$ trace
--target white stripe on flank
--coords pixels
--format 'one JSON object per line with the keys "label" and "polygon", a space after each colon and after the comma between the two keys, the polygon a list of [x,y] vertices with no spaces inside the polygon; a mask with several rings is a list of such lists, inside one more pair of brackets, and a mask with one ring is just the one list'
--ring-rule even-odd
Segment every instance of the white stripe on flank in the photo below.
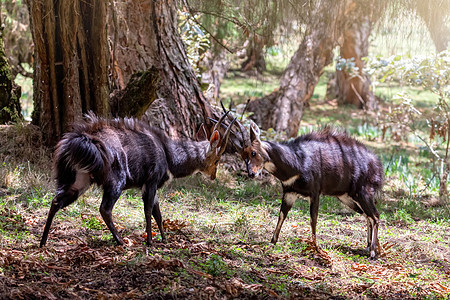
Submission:
{"label": "white stripe on flank", "polygon": [[354,202],[356,202],[346,193],[344,194],[336,197],[342,202],[342,203],[349,207],[352,207]]}
{"label": "white stripe on flank", "polygon": [[79,196],[85,192],[89,187],[91,182],[89,173],[78,170],[76,174],[76,179],[72,186],[72,189],[78,190]]}
{"label": "white stripe on flank", "polygon": [[300,175],[296,175],[284,181],[282,181],[282,184],[285,186],[290,186],[294,184],[296,180],[300,177]]}
{"label": "white stripe on flank", "polygon": [[270,173],[274,173],[276,170],[276,166],[271,162],[265,162],[264,164],[264,168]]}

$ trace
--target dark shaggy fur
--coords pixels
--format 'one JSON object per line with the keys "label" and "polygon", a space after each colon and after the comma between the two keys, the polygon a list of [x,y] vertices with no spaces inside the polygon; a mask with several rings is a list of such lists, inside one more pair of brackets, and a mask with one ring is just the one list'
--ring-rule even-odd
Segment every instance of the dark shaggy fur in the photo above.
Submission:
{"label": "dark shaggy fur", "polygon": [[332,195],[357,212],[366,215],[368,222],[368,245],[371,257],[375,259],[379,245],[377,235],[379,218],[379,214],[375,206],[375,197],[382,188],[384,172],[380,160],[360,142],[350,137],[346,133],[329,127],[301,136],[294,140],[280,143],[272,142],[264,142],[259,139],[259,130],[256,125],[252,124],[250,134],[250,146],[242,150],[242,156],[247,165],[247,169],[250,176],[257,174],[263,167],[280,180],[283,188],[283,197],[279,220],[272,239],[273,244],[277,242],[280,230],[288,212],[299,195],[310,197],[310,209],[312,233],[315,240],[319,201],[319,195]]}
{"label": "dark shaggy fur", "polygon": [[220,158],[222,148],[226,147],[226,137],[220,140],[220,135],[216,130],[212,133],[210,141],[173,140],[160,130],[133,119],[122,119],[108,120],[99,118],[92,114],[88,114],[84,121],[74,124],[72,131],[65,134],[63,138],[58,144],[55,151],[54,167],[57,184],[57,191],[50,210],[40,245],[45,245],[53,218],[57,211],[71,204],[94,182],[104,189],[100,212],[105,222],[118,244],[124,243],[112,221],[112,210],[122,191],[132,187],[141,188],[146,220],[147,244],[151,242],[151,215],[155,218],[164,242],[165,239],[162,224],[162,218],[156,192],[170,177],[182,177],[200,171],[215,178],[217,164]]}

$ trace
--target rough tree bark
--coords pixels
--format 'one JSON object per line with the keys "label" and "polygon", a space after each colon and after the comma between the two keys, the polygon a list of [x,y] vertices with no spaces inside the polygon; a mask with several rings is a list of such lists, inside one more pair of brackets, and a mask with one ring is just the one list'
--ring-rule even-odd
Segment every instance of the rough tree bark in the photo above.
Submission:
{"label": "rough tree bark", "polygon": [[[19,100],[21,95],[20,87],[14,84],[12,77],[11,69],[8,63],[6,55],[4,50],[3,43],[3,31],[2,18],[0,15],[0,124],[6,123],[18,119],[22,119],[20,104]],[[1,9],[1,2],[0,4],[0,11]]]}
{"label": "rough tree bark", "polygon": [[[197,79],[187,59],[177,26],[176,2],[171,0],[157,1],[132,1],[74,0],[43,0],[37,1],[27,0],[31,15],[31,26],[35,48],[34,89],[35,110],[32,121],[41,127],[46,142],[51,144],[57,141],[70,125],[88,111],[92,111],[101,116],[140,116],[146,111],[150,104],[154,102],[148,113],[152,122],[175,136],[193,136],[196,127],[210,115],[210,108],[203,96]],[[108,16],[108,3],[110,8]]]}
{"label": "rough tree bark", "polygon": [[265,98],[258,99],[250,103],[249,110],[254,112],[253,118],[263,129],[274,128],[277,132],[286,131],[288,137],[297,137],[298,131],[303,113],[304,106],[310,99],[324,67],[332,62],[333,52],[343,23],[344,13],[344,2],[339,1],[327,2],[317,1],[313,12],[310,18],[311,22],[307,28],[303,39],[298,49],[293,56],[281,78],[280,84],[280,88]]}
{"label": "rough tree bark", "polygon": [[[137,115],[141,115],[145,110],[150,122],[169,132],[172,136],[184,136],[193,137],[196,129],[201,122],[206,122],[211,114],[211,107],[204,97],[201,90],[200,85],[188,61],[183,44],[178,32],[176,4],[175,0],[151,1],[153,0],[137,1],[115,2],[115,13],[112,17],[114,28],[110,29],[112,44],[112,63],[114,70],[114,83],[118,90],[113,93],[112,100],[113,114],[121,116],[130,115],[128,107],[139,107]],[[135,84],[148,87],[144,90],[133,88]],[[140,97],[133,96],[132,88],[137,92],[142,93]],[[137,73],[130,82],[131,75]],[[142,101],[146,97],[149,102]]]}
{"label": "rough tree bark", "polygon": [[106,38],[106,14],[107,2],[102,0],[45,0],[37,1],[27,0],[30,13],[31,30],[35,47],[34,82],[34,102],[33,123],[40,126],[43,133],[44,141],[49,144],[54,144],[69,127],[74,122],[81,117],[83,112],[91,110],[102,116],[107,116],[109,112],[108,101],[108,80],[107,76],[108,56]]}

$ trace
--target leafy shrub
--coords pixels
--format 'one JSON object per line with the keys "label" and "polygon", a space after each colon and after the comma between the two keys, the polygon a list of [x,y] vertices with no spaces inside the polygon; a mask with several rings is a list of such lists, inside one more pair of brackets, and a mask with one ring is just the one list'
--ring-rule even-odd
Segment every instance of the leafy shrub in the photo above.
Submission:
{"label": "leafy shrub", "polygon": [[[395,139],[407,136],[410,131],[420,140],[433,155],[433,162],[438,161],[442,166],[435,170],[441,170],[440,174],[436,174],[440,180],[439,196],[442,204],[448,200],[447,181],[450,165],[448,160],[450,141],[450,108],[448,104],[450,97],[450,51],[444,51],[434,56],[422,56],[396,55],[388,58],[376,57],[367,57],[366,62],[366,72],[370,74],[374,83],[390,80],[413,87],[418,87],[430,91],[438,96],[438,100],[434,105],[433,111],[425,116],[416,109],[409,96],[405,93],[399,94],[394,98],[398,103],[393,106],[382,129],[384,138],[386,132],[390,130]],[[428,130],[424,132],[415,126],[419,123],[426,123]]]}
{"label": "leafy shrub", "polygon": [[210,43],[208,35],[204,32],[199,24],[198,20],[201,16],[199,14],[193,15],[187,12],[179,11],[179,31],[182,39],[186,47],[186,53],[189,61],[195,72],[197,77],[201,77],[201,73],[198,66],[203,54],[210,47]]}

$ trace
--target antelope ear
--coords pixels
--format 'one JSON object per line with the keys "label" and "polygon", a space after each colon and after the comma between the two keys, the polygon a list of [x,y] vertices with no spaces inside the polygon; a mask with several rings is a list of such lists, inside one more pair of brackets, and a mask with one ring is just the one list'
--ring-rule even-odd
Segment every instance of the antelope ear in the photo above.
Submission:
{"label": "antelope ear", "polygon": [[252,121],[251,120],[250,127],[250,139],[252,143],[255,139],[256,140],[260,141],[260,130],[258,126]]}
{"label": "antelope ear", "polygon": [[214,131],[211,136],[210,139],[210,145],[212,149],[218,148],[217,147],[220,141],[220,135],[218,131]]}
{"label": "antelope ear", "polygon": [[196,140],[198,141],[202,141],[207,140],[207,134],[204,124],[202,123],[199,128],[196,134]]}

